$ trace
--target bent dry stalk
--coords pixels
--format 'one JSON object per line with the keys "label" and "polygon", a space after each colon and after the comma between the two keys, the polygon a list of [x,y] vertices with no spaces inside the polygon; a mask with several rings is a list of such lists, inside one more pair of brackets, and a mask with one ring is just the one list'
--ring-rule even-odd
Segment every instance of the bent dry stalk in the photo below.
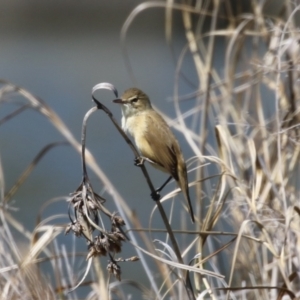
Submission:
{"label": "bent dry stalk", "polygon": [[[136,261],[137,257],[126,259],[115,259],[114,256],[122,251],[122,242],[126,241],[127,237],[122,228],[125,224],[124,220],[115,213],[112,213],[104,207],[105,199],[96,193],[94,191],[89,179],[85,162],[86,134],[87,121],[91,115],[93,113],[99,109],[104,109],[97,104],[97,107],[94,107],[87,112],[84,118],[82,128],[82,181],[76,191],[70,194],[69,203],[69,208],[68,212],[71,223],[67,227],[65,233],[73,232],[76,237],[84,237],[87,241],[89,251],[87,256],[87,260],[97,256],[108,256],[109,258],[107,268],[110,274],[112,274],[119,280],[121,280],[121,269],[117,262]],[[102,214],[106,215],[110,220],[111,230],[109,231],[104,228],[104,224],[102,221]],[[103,85],[99,84],[97,89],[101,89],[106,88],[110,89],[111,85]],[[87,273],[76,287],[71,290],[73,291],[81,283],[82,283]],[[94,236],[93,235],[95,230],[100,232]],[[71,215],[71,206],[73,209],[73,218]],[[101,220],[101,227],[99,224],[99,220]],[[114,93],[117,95],[115,89]]]}

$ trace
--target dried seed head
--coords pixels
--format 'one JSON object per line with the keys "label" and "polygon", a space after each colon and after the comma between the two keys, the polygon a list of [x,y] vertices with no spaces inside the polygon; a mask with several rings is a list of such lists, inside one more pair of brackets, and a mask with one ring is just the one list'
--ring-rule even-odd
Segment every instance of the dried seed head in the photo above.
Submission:
{"label": "dried seed head", "polygon": [[128,258],[127,261],[138,261],[139,259],[139,257],[135,256]]}
{"label": "dried seed head", "polygon": [[121,241],[119,237],[113,233],[109,233],[107,237],[108,251],[116,253],[122,252],[121,251],[122,244]]}
{"label": "dried seed head", "polygon": [[97,251],[94,246],[93,246],[89,248],[89,252],[87,256],[86,260],[91,259],[89,258],[93,257],[97,256]]}
{"label": "dried seed head", "polygon": [[94,193],[94,197],[96,201],[102,204],[103,204],[107,201],[105,199],[96,193]]}
{"label": "dried seed head", "polygon": [[102,240],[97,239],[96,241],[97,236],[95,239],[96,240],[95,242],[90,244],[89,247],[89,252],[87,256],[87,261],[90,257],[101,256],[105,256],[107,255],[107,251],[105,247],[103,245],[101,241]]}
{"label": "dried seed head", "polygon": [[116,239],[116,240],[121,241],[125,241],[126,239],[126,237],[118,227],[112,227],[112,232]]}
{"label": "dried seed head", "polygon": [[71,231],[78,237],[82,235],[84,230],[83,226],[81,225],[79,221],[76,221],[71,223],[66,227],[65,234],[67,234]]}
{"label": "dried seed head", "polygon": [[121,280],[121,269],[120,267],[116,262],[110,261],[107,266],[107,269],[109,273],[114,275],[120,282]]}
{"label": "dried seed head", "polygon": [[100,209],[101,209],[101,205],[105,202],[105,199],[96,193],[94,193],[93,189],[90,183],[85,181],[86,182],[82,182],[80,186],[78,187],[76,191],[70,194],[71,197],[67,201],[73,204],[73,205],[75,209],[82,209],[84,206],[84,202],[88,206],[88,210],[89,209],[96,212]]}
{"label": "dried seed head", "polygon": [[112,225],[117,226],[115,227],[124,226],[125,224],[124,220],[119,216],[115,214],[117,213],[113,213],[111,217],[111,221]]}

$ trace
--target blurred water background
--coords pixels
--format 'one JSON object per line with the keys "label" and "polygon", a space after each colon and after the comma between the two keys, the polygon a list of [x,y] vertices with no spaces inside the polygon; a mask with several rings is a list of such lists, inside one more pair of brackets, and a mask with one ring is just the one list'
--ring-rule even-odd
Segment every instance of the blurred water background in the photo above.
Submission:
{"label": "blurred water background", "polygon": [[[121,93],[133,84],[126,70],[120,44],[120,30],[127,16],[140,1],[89,1],[88,5],[82,2],[56,1],[45,3],[37,1],[13,1],[1,7],[0,34],[1,39],[0,66],[1,77],[25,88],[42,99],[57,112],[76,137],[80,140],[82,119],[85,113],[93,104],[91,100],[91,87],[100,82],[112,82]],[[166,100],[173,94],[174,64],[164,37],[164,13],[162,9],[152,9],[143,13],[136,19],[129,31],[127,43],[135,75],[138,79],[137,85],[153,98],[153,103],[170,116],[174,116],[173,105]],[[38,207],[49,198],[67,194],[74,189],[81,179],[81,171],[80,158],[75,151],[67,147],[60,147],[49,152],[15,196],[16,205],[20,210],[20,218],[26,218],[28,228],[33,228]],[[88,130],[88,147],[108,176],[133,203],[139,199],[145,187],[142,179],[139,184],[140,171],[133,166],[133,156],[104,113],[99,112],[90,119]],[[27,111],[0,128],[1,132],[1,154],[7,189],[15,182],[17,176],[35,156],[40,149],[48,143],[62,139],[49,122],[33,111]],[[120,120],[121,115],[120,108],[109,101],[115,96],[110,92],[103,91],[97,94]],[[176,32],[175,41],[179,43],[182,38]],[[2,115],[11,109],[3,106]],[[165,175],[155,172],[158,177],[163,180]],[[144,209],[137,213],[142,214]],[[133,205],[137,210],[139,206]]]}

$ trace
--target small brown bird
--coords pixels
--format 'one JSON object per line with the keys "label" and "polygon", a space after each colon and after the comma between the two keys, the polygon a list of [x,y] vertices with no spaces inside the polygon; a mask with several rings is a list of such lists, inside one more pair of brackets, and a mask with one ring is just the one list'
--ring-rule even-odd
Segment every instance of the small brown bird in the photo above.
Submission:
{"label": "small brown bird", "polygon": [[133,136],[136,145],[142,156],[155,167],[171,175],[176,181],[181,189],[188,204],[189,212],[191,216],[192,222],[194,222],[194,214],[190,199],[188,185],[186,166],[179,144],[172,132],[170,128],[160,114],[155,111],[152,107],[148,96],[143,92],[136,88],[131,88],[126,90],[120,99],[115,99],[114,102],[117,103],[122,104],[122,126],[123,130],[128,132]]}

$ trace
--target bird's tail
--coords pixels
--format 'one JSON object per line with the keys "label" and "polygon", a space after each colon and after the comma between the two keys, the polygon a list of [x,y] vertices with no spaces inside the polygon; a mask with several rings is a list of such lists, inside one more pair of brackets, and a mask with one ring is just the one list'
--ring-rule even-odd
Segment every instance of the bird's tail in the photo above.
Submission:
{"label": "bird's tail", "polygon": [[188,205],[188,209],[193,223],[195,222],[193,209],[190,198],[189,193],[188,181],[186,168],[184,163],[184,165],[178,166],[178,182],[184,196],[186,200]]}

